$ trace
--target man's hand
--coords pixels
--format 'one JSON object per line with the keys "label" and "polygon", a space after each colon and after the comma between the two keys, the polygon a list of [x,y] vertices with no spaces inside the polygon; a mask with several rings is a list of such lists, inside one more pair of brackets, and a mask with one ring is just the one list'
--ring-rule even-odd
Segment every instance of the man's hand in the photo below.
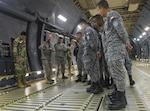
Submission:
{"label": "man's hand", "polygon": [[40,44],[39,49],[43,49],[43,46],[41,45]]}
{"label": "man's hand", "polygon": [[126,46],[127,51],[131,51],[133,47],[132,47],[130,43],[127,43]]}
{"label": "man's hand", "polygon": [[96,57],[99,58],[101,57],[101,53],[99,51],[96,53]]}
{"label": "man's hand", "polygon": [[50,48],[51,51],[54,52],[55,52],[55,49],[54,48]]}
{"label": "man's hand", "polygon": [[40,49],[44,49],[47,48],[43,45],[40,45],[39,48]]}
{"label": "man's hand", "polygon": [[19,64],[19,60],[17,58],[15,62],[17,64]]}

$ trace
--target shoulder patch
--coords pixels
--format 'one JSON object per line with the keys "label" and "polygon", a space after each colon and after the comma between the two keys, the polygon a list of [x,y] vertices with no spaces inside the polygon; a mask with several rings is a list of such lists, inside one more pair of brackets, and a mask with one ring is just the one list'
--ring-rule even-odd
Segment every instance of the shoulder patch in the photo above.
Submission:
{"label": "shoulder patch", "polygon": [[113,24],[116,28],[118,26],[118,22],[116,21],[114,21]]}
{"label": "shoulder patch", "polygon": [[88,41],[90,38],[88,34],[87,39]]}
{"label": "shoulder patch", "polygon": [[90,33],[91,32],[87,32],[86,35],[89,35]]}
{"label": "shoulder patch", "polygon": [[114,16],[113,16],[109,19],[112,20],[114,19]]}
{"label": "shoulder patch", "polygon": [[86,35],[87,40],[91,39],[90,38],[90,33],[92,32],[87,32]]}
{"label": "shoulder patch", "polygon": [[114,16],[111,16],[110,18],[110,22],[115,21],[113,20],[118,19]]}

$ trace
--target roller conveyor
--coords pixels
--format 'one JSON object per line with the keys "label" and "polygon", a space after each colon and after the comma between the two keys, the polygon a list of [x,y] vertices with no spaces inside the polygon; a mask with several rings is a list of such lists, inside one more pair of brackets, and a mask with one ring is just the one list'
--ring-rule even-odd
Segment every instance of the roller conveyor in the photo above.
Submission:
{"label": "roller conveyor", "polygon": [[[45,81],[40,81],[36,83],[33,83],[32,86],[24,89],[16,89],[0,96],[0,107],[1,105],[0,111],[111,111],[108,108],[109,100],[107,96],[108,93],[112,92],[112,90],[105,89],[104,93],[99,94],[95,94],[87,93],[86,90],[87,87],[86,83],[76,83],[74,82],[75,78],[74,76],[73,79],[69,79],[64,81],[59,82],[56,84],[45,84]],[[137,69],[137,67],[133,67],[133,74],[137,73],[134,76],[136,82],[135,86],[131,87],[130,87],[128,82],[127,81],[126,94],[128,104],[125,109],[117,111],[149,111],[150,99],[149,100],[150,95],[148,89],[147,89],[141,84],[144,82],[144,84],[147,83],[146,85],[150,82],[146,79],[148,79],[148,75],[150,73],[144,72],[148,74],[146,76],[140,72],[143,70]],[[146,81],[140,82],[142,81],[137,81],[140,79],[144,79]],[[139,86],[143,86],[142,88]]]}

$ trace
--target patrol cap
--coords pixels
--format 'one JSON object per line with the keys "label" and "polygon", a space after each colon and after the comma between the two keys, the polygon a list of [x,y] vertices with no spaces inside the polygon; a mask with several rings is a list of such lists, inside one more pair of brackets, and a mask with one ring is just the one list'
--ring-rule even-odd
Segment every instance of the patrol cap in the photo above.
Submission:
{"label": "patrol cap", "polygon": [[21,35],[25,35],[26,37],[26,33],[27,32],[23,31],[22,30]]}

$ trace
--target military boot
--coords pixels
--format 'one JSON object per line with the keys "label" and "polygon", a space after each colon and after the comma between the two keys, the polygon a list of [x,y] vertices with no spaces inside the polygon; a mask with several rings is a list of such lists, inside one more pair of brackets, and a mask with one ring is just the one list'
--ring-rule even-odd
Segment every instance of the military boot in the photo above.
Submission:
{"label": "military boot", "polygon": [[[111,98],[110,97],[110,101],[113,103],[115,103],[117,99],[115,99],[119,96],[116,94]],[[124,94],[123,98],[124,96],[125,105],[127,105],[127,101],[125,95],[125,91],[124,93],[123,91]]]}
{"label": "military boot", "polygon": [[114,86],[115,88],[113,92],[108,94],[109,99],[113,98],[116,94],[117,93],[117,89],[116,86]]}
{"label": "military boot", "polygon": [[111,89],[115,88],[115,85],[113,79],[111,77],[111,83],[109,79],[108,83],[109,82],[107,89]]}
{"label": "military boot", "polygon": [[23,83],[25,87],[27,87],[31,86],[31,85],[27,83],[25,78],[23,78],[22,80],[22,84]]}
{"label": "military boot", "polygon": [[48,80],[47,79],[46,84],[53,84],[55,82],[52,80]]}
{"label": "military boot", "polygon": [[90,92],[95,89],[96,85],[94,82],[91,82],[91,86],[86,89],[87,92]]}
{"label": "military boot", "polygon": [[22,79],[19,79],[17,80],[18,84],[19,89],[20,88],[24,88],[25,87],[21,80]]}
{"label": "military boot", "polygon": [[97,94],[104,91],[102,86],[100,82],[96,82],[95,85],[95,89],[91,90],[91,93]]}
{"label": "military boot", "polygon": [[129,79],[130,83],[131,86],[135,84],[135,82],[132,78],[132,75],[129,75]]}
{"label": "military boot", "polygon": [[82,79],[82,83],[86,82],[87,78],[87,76],[88,75],[84,74]]}
{"label": "military boot", "polygon": [[71,71],[68,71],[68,75],[70,75],[70,76],[75,74],[71,73]]}
{"label": "military boot", "polygon": [[74,81],[77,82],[81,82],[82,78],[80,73],[77,80]]}
{"label": "military boot", "polygon": [[62,79],[67,79],[69,78],[65,76],[63,72],[62,74]]}
{"label": "military boot", "polygon": [[91,80],[89,80],[88,82],[87,80],[87,85],[91,85]]}
{"label": "military boot", "polygon": [[110,110],[120,110],[124,108],[125,108],[125,107],[127,103],[126,104],[127,101],[126,100],[125,93],[123,92],[117,91],[115,99],[114,103],[113,101],[111,105],[110,103],[108,107]]}
{"label": "military boot", "polygon": [[105,81],[102,77],[100,80],[101,81],[101,85],[105,88],[106,88],[110,85],[109,84],[108,81],[109,83],[109,78],[105,78]]}

